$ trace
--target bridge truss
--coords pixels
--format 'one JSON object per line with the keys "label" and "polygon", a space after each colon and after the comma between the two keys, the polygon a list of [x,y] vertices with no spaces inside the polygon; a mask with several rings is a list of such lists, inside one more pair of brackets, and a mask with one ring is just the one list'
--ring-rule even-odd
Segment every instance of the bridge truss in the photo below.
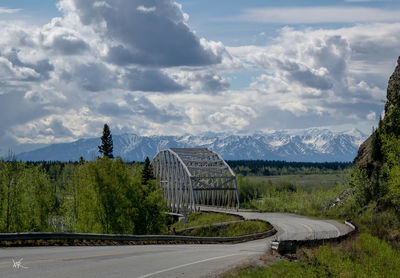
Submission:
{"label": "bridge truss", "polygon": [[198,210],[199,206],[215,206],[229,208],[239,208],[239,198],[236,178],[234,173],[225,161],[216,153],[206,148],[171,148],[159,151],[153,159],[151,163],[156,178],[164,192],[164,196],[171,212],[184,213]]}

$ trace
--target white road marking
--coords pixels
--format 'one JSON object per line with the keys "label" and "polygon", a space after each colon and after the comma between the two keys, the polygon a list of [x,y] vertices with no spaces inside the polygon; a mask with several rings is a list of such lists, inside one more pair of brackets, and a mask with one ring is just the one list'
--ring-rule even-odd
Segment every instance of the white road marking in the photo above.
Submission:
{"label": "white road marking", "polygon": [[333,224],[329,223],[331,225],[332,225],[337,232],[337,236],[338,238],[341,234],[338,228]]}
{"label": "white road marking", "polygon": [[181,265],[165,269],[151,273],[142,276],[136,277],[139,278],[144,278],[148,277],[165,272],[166,272],[180,268],[196,264],[209,261],[235,256],[239,255],[243,255],[243,253],[235,253],[237,254],[233,254],[216,257],[206,259]]}

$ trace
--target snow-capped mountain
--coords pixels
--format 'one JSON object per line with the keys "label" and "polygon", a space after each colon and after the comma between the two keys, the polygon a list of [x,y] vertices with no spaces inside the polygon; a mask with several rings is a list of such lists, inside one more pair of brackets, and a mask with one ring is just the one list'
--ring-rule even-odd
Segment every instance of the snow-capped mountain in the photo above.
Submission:
{"label": "snow-capped mountain", "polygon": [[[259,133],[251,135],[206,134],[202,135],[164,136],[141,136],[133,134],[113,135],[114,149],[114,156],[120,156],[126,161],[143,161],[147,155],[150,159],[160,150],[171,147],[207,147],[219,153],[225,160],[254,160],[259,159],[266,160],[311,161],[319,162],[328,161],[353,161],[359,146],[368,136],[356,129],[344,132],[335,132],[325,129],[307,129],[295,132],[283,131],[278,131],[267,133]],[[100,138],[92,138],[90,139],[83,139],[70,143],[55,144],[39,149],[18,154],[17,159],[28,161],[53,161],[57,160],[66,161],[77,161],[81,156],[88,160],[92,160],[99,155],[97,146],[100,145]]]}

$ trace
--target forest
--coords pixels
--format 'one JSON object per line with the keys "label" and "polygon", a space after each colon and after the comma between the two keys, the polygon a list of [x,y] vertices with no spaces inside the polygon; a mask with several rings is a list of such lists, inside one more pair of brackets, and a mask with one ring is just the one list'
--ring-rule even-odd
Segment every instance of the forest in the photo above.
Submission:
{"label": "forest", "polygon": [[138,234],[158,233],[165,228],[165,206],[162,193],[146,170],[148,166],[135,163],[125,164],[119,157],[113,160],[105,157],[92,162],[82,161],[78,163],[46,162],[27,163],[23,162],[0,160],[0,232],[39,232],[54,231],[94,233],[115,233]]}
{"label": "forest", "polygon": [[244,176],[252,175],[261,176],[287,175],[294,174],[304,175],[317,174],[330,174],[342,171],[351,167],[352,163],[350,162],[297,162],[258,160],[232,160],[227,162],[232,169],[236,174],[240,174]]}

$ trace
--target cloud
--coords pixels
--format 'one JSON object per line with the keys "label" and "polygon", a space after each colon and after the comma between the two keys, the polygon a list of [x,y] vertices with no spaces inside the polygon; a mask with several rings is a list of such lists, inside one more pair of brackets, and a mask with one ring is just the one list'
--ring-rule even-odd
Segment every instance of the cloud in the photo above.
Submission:
{"label": "cloud", "polygon": [[[198,38],[190,29],[187,23],[188,16],[182,10],[180,5],[171,1],[84,1],[63,0],[58,5],[64,14],[41,27],[26,24],[22,22],[10,22],[0,21],[2,32],[0,40],[0,109],[3,122],[0,143],[12,146],[19,143],[48,143],[67,141],[83,136],[88,137],[97,135],[104,122],[109,122],[120,130],[145,133],[150,129],[162,129],[165,124],[175,124],[189,121],[184,109],[166,101],[164,104],[156,104],[143,95],[164,93],[173,94],[194,93],[197,87],[207,88],[210,93],[225,89],[226,79],[212,72],[212,68],[228,56],[223,44]],[[192,74],[198,77],[183,81],[178,78],[179,73]]]}
{"label": "cloud", "polygon": [[375,120],[376,120],[376,112],[372,111],[366,115],[366,117],[367,119],[372,121]]}
{"label": "cloud", "polygon": [[[380,100],[384,98],[388,78],[393,70],[395,61],[399,54],[396,47],[400,45],[400,23],[391,24],[371,24],[330,30],[322,29],[313,29],[297,30],[285,27],[270,45],[262,47],[251,46],[235,47],[228,48],[231,54],[246,63],[250,63],[262,69],[264,73],[255,78],[250,87],[258,92],[259,101],[265,104],[263,109],[257,109],[262,114],[273,116],[269,111],[274,111],[275,117],[279,119],[280,124],[288,128],[292,128],[296,125],[303,126],[329,125],[333,123],[351,123],[364,126],[373,125],[383,108]],[[252,125],[261,124],[256,118]]]}
{"label": "cloud", "polygon": [[170,104],[164,108],[155,106],[148,98],[144,97],[137,97],[131,94],[128,94],[123,97],[123,100],[118,103],[112,102],[104,102],[99,104],[96,108],[99,113],[110,116],[117,116],[120,118],[124,118],[128,119],[136,116],[140,118],[145,121],[149,121],[150,120],[155,123],[159,123],[164,124],[170,122],[179,122],[183,120],[186,116],[175,107],[174,105]]}
{"label": "cloud", "polygon": [[[205,131],[243,133],[267,129],[296,128],[346,124],[371,127],[376,121],[376,115],[380,115],[388,77],[393,70],[400,43],[400,23],[362,24],[348,28],[304,29],[282,28],[269,44],[262,46],[246,45],[239,47],[227,47],[223,44],[197,37],[188,24],[188,17],[177,3],[170,1],[136,0],[96,1],[64,0],[58,5],[64,14],[40,28],[13,22],[0,22],[0,109],[3,122],[0,126],[0,146],[21,143],[50,143],[68,141],[78,138],[100,136],[104,122],[110,123],[112,130],[138,133],[143,135],[197,133]],[[243,82],[240,90],[236,90],[234,84]]]}
{"label": "cloud", "polygon": [[60,77],[66,82],[71,82],[75,83],[82,89],[92,92],[104,91],[111,88],[118,87],[117,82],[115,74],[104,64],[99,62],[98,63],[92,62],[94,63],[82,64],[77,65],[69,71],[65,71]]}
{"label": "cloud", "polygon": [[140,70],[133,68],[126,71],[128,72],[123,77],[125,81],[129,90],[136,91],[159,92],[178,92],[183,91],[184,87],[176,82],[172,79],[158,70]]}
{"label": "cloud", "polygon": [[142,5],[141,5],[137,7],[137,10],[145,13],[154,12],[156,9],[157,8],[153,6],[151,7],[146,7]]}
{"label": "cloud", "polygon": [[350,6],[313,6],[309,7],[278,7],[280,8],[270,7],[245,10],[241,15],[234,19],[237,20],[255,22],[284,24],[306,24],[329,23],[336,23],[387,22],[397,22],[400,15],[400,11],[389,9],[364,7]]}
{"label": "cloud", "polygon": [[38,134],[40,135],[49,136],[65,138],[66,137],[70,137],[74,138],[74,136],[71,130],[64,126],[63,122],[59,119],[52,119],[51,122],[43,127],[38,129]]}
{"label": "cloud", "polygon": [[111,8],[111,6],[105,1],[96,1],[93,3],[93,7],[96,8]]}
{"label": "cloud", "polygon": [[157,67],[188,66],[200,66],[220,63],[222,59],[212,52],[204,49],[196,35],[190,30],[186,22],[186,18],[179,5],[169,0],[156,1],[134,0],[119,0],[112,3],[111,8],[101,5],[95,5],[96,1],[80,0],[63,0],[59,6],[68,14],[77,14],[80,20],[84,25],[93,27],[108,42],[106,55],[109,62],[119,65],[140,65]]}
{"label": "cloud", "polygon": [[16,13],[22,10],[20,9],[11,9],[4,7],[0,7],[0,14],[11,14]]}
{"label": "cloud", "polygon": [[182,86],[187,89],[191,92],[203,94],[210,94],[212,95],[217,94],[229,89],[230,85],[228,79],[218,74],[212,70],[204,70],[202,71],[180,71],[178,72],[174,71],[171,73]]}

